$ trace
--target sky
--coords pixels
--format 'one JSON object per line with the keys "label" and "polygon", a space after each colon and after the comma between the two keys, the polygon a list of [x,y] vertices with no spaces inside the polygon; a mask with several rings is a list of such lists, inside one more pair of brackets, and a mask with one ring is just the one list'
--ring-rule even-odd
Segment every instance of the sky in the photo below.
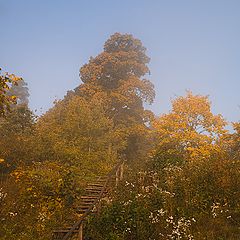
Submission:
{"label": "sky", "polygon": [[3,70],[21,76],[28,84],[30,95],[30,106],[32,110],[37,110],[38,115],[53,106],[53,100],[63,98],[67,91],[73,89],[80,84],[79,70],[82,65],[88,62],[90,56],[95,56],[102,51],[104,42],[115,32],[128,33],[141,40],[143,44],[147,49],[147,54],[151,59],[149,66],[152,75],[146,76],[155,84],[156,96],[154,104],[149,107],[156,115],[168,112],[171,108],[171,99],[185,94],[186,90],[190,90],[195,94],[208,95],[212,103],[212,111],[216,114],[222,114],[228,122],[240,121],[240,0],[85,0],[0,0],[0,23],[1,28],[0,43],[0,66]]}

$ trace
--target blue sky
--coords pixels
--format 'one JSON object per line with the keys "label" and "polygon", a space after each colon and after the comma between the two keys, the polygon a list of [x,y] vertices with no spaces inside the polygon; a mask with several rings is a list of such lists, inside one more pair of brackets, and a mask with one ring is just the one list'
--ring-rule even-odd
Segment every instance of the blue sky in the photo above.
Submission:
{"label": "blue sky", "polygon": [[151,70],[150,80],[154,83],[157,95],[154,104],[150,107],[157,115],[169,111],[171,104],[170,100],[176,96],[184,95],[186,89],[191,90],[196,94],[210,95],[214,113],[221,113],[229,121],[238,121],[240,117],[240,26],[240,0],[234,0],[105,0],[64,0],[0,0],[0,18],[1,26],[0,49],[0,66],[6,71],[22,76],[29,85],[30,93],[30,108],[44,111],[51,107],[54,99],[63,97],[67,91],[76,87],[80,82],[78,75],[80,67],[87,62],[90,56],[95,56],[102,51],[103,44],[111,34],[116,32],[130,33],[141,40],[147,49],[147,53],[151,60],[149,66]]}

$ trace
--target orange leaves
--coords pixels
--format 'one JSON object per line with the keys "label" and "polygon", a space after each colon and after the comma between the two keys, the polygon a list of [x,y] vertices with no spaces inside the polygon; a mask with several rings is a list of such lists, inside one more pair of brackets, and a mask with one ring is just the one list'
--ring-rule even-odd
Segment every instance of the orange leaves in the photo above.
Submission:
{"label": "orange leaves", "polygon": [[22,181],[21,180],[21,179],[25,174],[26,173],[22,170],[20,169],[18,169],[14,171],[11,173],[12,178],[13,176],[16,182]]}
{"label": "orange leaves", "polygon": [[[90,58],[89,63],[84,65],[80,70],[80,77],[84,83],[89,83],[93,85],[97,85],[102,87],[106,90],[114,90],[120,87],[123,81],[129,81],[130,78],[135,77],[139,79],[146,74],[149,70],[146,64],[149,62],[149,58],[145,54],[145,49],[139,40],[135,39],[130,35],[126,34],[120,34],[118,33],[111,36],[109,40],[107,40],[104,46],[104,52],[100,53],[96,58]],[[145,80],[145,85],[149,85],[147,87],[153,91],[153,87],[150,83],[150,86]],[[143,88],[139,87],[139,91],[141,92]],[[146,90],[144,90],[145,94],[146,96]]]}
{"label": "orange leaves", "polygon": [[150,113],[146,114],[144,109],[143,102],[152,103],[155,96],[154,86],[150,81],[142,78],[149,70],[147,64],[150,60],[146,54],[146,49],[142,44],[140,40],[136,39],[131,35],[126,34],[114,33],[106,42],[104,46],[104,51],[94,58],[90,58],[89,62],[80,69],[80,77],[84,84],[81,85],[76,92],[79,95],[87,99],[95,98],[96,96],[100,99],[104,98],[104,102],[106,107],[106,116],[113,121],[114,131],[120,133],[117,135],[122,137],[122,142],[121,146],[128,144],[127,148],[131,149],[132,152],[136,152],[137,144],[139,144],[141,136],[143,139],[146,135],[147,129],[145,123],[150,120]]}

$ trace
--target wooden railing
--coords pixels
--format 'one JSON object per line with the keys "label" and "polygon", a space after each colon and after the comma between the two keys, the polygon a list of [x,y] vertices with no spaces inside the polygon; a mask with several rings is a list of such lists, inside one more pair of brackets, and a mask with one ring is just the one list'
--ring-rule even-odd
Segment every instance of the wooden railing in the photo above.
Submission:
{"label": "wooden railing", "polygon": [[[92,199],[94,199],[89,205],[86,209],[82,209],[82,213],[83,212],[78,221],[74,224],[69,229],[63,230],[58,230],[54,231],[54,236],[59,236],[59,233],[63,234],[63,237],[58,237],[53,239],[64,240],[69,240],[72,236],[77,234],[78,235],[77,239],[79,240],[83,240],[83,221],[92,213],[94,209],[100,202],[100,201],[104,196],[107,191],[110,182],[113,177],[115,177],[115,187],[117,187],[118,183],[122,180],[123,176],[123,172],[124,160],[121,160],[105,177],[105,181],[101,180],[103,181],[103,185],[101,186],[101,190],[97,189],[96,188],[95,193],[99,193]],[[88,186],[100,186],[97,184],[91,184]],[[93,191],[95,190],[90,188],[88,189]],[[89,198],[91,197],[90,195]]]}

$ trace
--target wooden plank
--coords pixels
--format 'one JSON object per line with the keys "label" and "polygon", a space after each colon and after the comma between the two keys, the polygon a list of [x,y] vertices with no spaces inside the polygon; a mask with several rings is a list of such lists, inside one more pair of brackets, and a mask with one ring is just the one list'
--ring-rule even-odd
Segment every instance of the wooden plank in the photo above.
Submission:
{"label": "wooden plank", "polygon": [[101,193],[102,190],[106,190],[105,189],[101,187],[102,188],[90,187],[92,186],[88,187],[84,190],[87,191],[91,190],[100,191]]}
{"label": "wooden plank", "polygon": [[89,186],[102,187],[104,187],[104,185],[99,183],[91,183],[87,185]]}
{"label": "wooden plank", "polygon": [[83,224],[81,223],[79,227],[78,240],[83,240]]}
{"label": "wooden plank", "polygon": [[[62,229],[58,230],[53,230],[53,233],[66,233],[70,231],[70,229]],[[78,230],[75,230],[72,232],[77,233],[78,233]]]}
{"label": "wooden plank", "polygon": [[96,199],[97,197],[89,195],[84,195],[80,197],[83,199],[89,199],[87,198],[92,199]]}
{"label": "wooden plank", "polygon": [[[95,195],[99,196],[99,195],[101,192],[102,191],[92,190],[88,190],[86,191],[92,195],[97,196]],[[107,191],[103,192],[106,193],[106,192]]]}
{"label": "wooden plank", "polygon": [[95,199],[94,201],[90,200],[85,200],[87,199],[83,200],[80,202],[80,205],[87,205],[87,204],[91,205],[95,203]]}
{"label": "wooden plank", "polygon": [[75,209],[86,209],[93,208],[95,206],[93,205],[81,205],[77,208]]}

